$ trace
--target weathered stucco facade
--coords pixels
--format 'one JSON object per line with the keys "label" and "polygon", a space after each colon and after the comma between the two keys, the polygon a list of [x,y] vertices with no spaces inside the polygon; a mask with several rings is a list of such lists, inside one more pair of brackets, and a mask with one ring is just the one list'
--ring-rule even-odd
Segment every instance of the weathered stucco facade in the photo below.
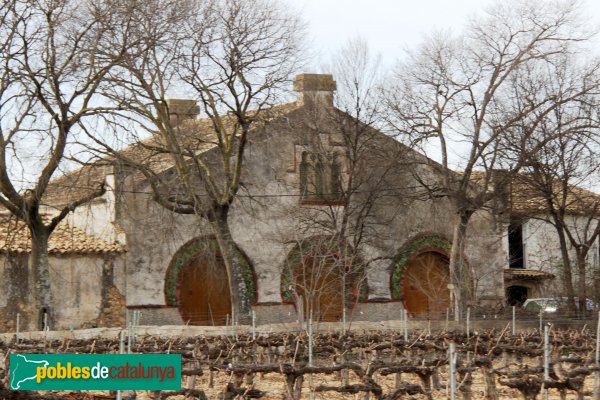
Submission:
{"label": "weathered stucco facade", "polygon": [[[565,287],[562,279],[563,271],[563,259],[559,240],[556,229],[548,215],[534,213],[521,218],[516,228],[521,230],[522,242],[522,268],[536,274],[531,274],[526,279],[516,277],[513,281],[509,282],[507,286],[520,286],[525,289],[527,298],[544,297],[559,297],[565,295]],[[586,284],[588,291],[588,297],[595,297],[598,277],[600,249],[597,239],[590,247],[586,260]],[[584,236],[589,235],[595,224],[589,217],[571,215],[566,218],[570,230],[583,241]],[[568,248],[574,283],[579,280],[577,269],[577,257],[570,242]],[[505,251],[508,255],[514,251],[515,243],[509,244],[509,230],[508,227],[503,238]]]}
{"label": "weathered stucco facade", "polygon": [[[0,330],[14,330],[19,316],[20,329],[40,330],[47,324],[50,329],[66,329],[84,326],[122,326],[125,307],[124,295],[124,269],[119,257],[124,251],[124,245],[117,243],[108,243],[64,222],[57,227],[49,242],[50,276],[50,286],[55,304],[51,310],[37,310],[32,308],[34,286],[32,268],[28,260],[30,247],[25,227],[7,216],[1,216],[2,233],[0,241],[0,278],[4,284],[4,288],[0,293]],[[46,321],[43,314],[47,314]]]}
{"label": "weathered stucco facade", "polygon": [[[243,176],[244,189],[233,203],[229,221],[233,237],[251,271],[255,292],[253,303],[259,319],[275,322],[296,319],[297,299],[291,298],[286,288],[286,269],[294,251],[300,244],[332,234],[332,226],[342,218],[346,205],[333,201],[316,201],[302,196],[302,162],[306,154],[321,153],[326,154],[339,153],[341,161],[341,178],[346,185],[350,173],[338,120],[330,116],[338,111],[332,108],[332,81],[330,76],[314,76],[316,86],[299,93],[299,100],[252,134],[246,153]],[[372,303],[381,315],[399,315],[403,294],[398,282],[391,282],[394,272],[421,250],[436,247],[447,258],[452,235],[454,212],[450,202],[443,198],[432,200],[417,193],[419,184],[413,175],[417,171],[421,179],[437,179],[435,163],[405,148],[392,139],[378,132],[369,132],[367,148],[360,156],[365,168],[352,178],[363,181],[353,197],[354,204],[373,203],[368,215],[364,216],[368,228],[363,228],[362,239],[353,253],[364,267],[360,303]],[[179,284],[171,285],[169,280],[186,246],[195,239],[210,241],[212,236],[209,225],[197,216],[175,214],[165,210],[152,199],[152,191],[147,182],[125,175],[117,178],[116,220],[127,238],[128,252],[123,256],[126,267],[126,299],[128,307],[143,310],[142,321],[159,319],[166,323],[182,323],[181,308],[177,303]],[[485,211],[473,217],[465,253],[465,261],[472,272],[477,301],[484,305],[497,305],[503,302],[503,271],[508,260],[501,240],[504,227]],[[357,313],[353,318],[376,318],[376,313]],[[386,195],[373,198],[363,194],[381,190]],[[357,229],[354,225],[346,237],[351,244]],[[373,176],[385,176],[385,182],[376,182]],[[348,307],[359,310],[367,305]],[[327,90],[318,87],[320,79]]]}
{"label": "weathered stucco facade", "polygon": [[[332,106],[335,83],[330,75],[304,75],[296,81],[299,101],[276,108],[269,120],[252,130],[246,150],[242,180],[244,186],[230,208],[229,224],[250,290],[249,296],[259,322],[294,322],[309,307],[315,308],[323,319],[335,320],[344,317],[356,319],[399,318],[403,306],[416,316],[445,312],[453,289],[449,279],[448,262],[456,212],[448,198],[424,196],[422,182],[438,183],[441,166],[381,133],[357,123],[349,134],[348,127],[355,121]],[[121,324],[124,312],[115,303],[123,302],[129,309],[142,311],[141,324],[226,323],[229,303],[222,261],[209,224],[199,216],[172,213],[156,203],[149,183],[129,168],[118,165],[83,168],[55,181],[71,189],[48,195],[49,205],[67,201],[71,191],[77,192],[104,182],[109,188],[104,196],[76,210],[67,221],[102,242],[128,246],[110,252],[52,256],[52,286],[58,301],[55,312],[57,327],[105,324],[110,313],[120,314],[109,323]],[[509,264],[509,218],[478,210],[471,219],[463,258],[474,293],[474,306],[495,307],[505,305],[505,277]],[[6,253],[0,273],[11,289],[0,295],[0,320],[8,328],[17,309],[26,310],[24,282],[31,284],[24,260],[16,263],[11,252]],[[549,261],[539,257],[554,256],[546,227],[532,220],[523,226],[527,269],[546,270]],[[195,104],[183,101],[169,103],[182,129],[195,129]],[[360,151],[354,151],[353,163],[349,161],[348,135],[359,135]],[[343,244],[327,242],[344,227]],[[216,150],[210,146],[201,150],[208,163]],[[175,176],[175,170],[167,166],[158,172],[164,176]],[[350,181],[354,184],[351,195],[344,198],[341,193],[347,190]],[[537,285],[531,294],[542,294],[543,286]],[[312,289],[321,291],[310,299]],[[324,310],[325,303],[337,310]]]}

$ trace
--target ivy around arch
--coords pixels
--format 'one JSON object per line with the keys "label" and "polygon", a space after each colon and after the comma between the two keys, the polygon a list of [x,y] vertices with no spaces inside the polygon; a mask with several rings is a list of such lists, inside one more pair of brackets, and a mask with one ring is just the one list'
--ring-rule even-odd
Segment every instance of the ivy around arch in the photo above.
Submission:
{"label": "ivy around arch", "polygon": [[393,299],[401,299],[401,295],[402,277],[404,269],[411,256],[420,250],[428,248],[440,250],[447,255],[449,255],[451,250],[451,243],[446,239],[439,236],[430,235],[414,239],[407,244],[400,253],[393,267],[390,284],[391,286],[391,294]]}
{"label": "ivy around arch", "polygon": [[[210,252],[214,254],[218,251],[218,245],[215,237],[202,237],[192,239],[181,247],[174,255],[167,271],[165,282],[165,297],[167,306],[177,306],[177,293],[178,277],[181,270],[190,260],[201,252]],[[242,270],[243,278],[247,288],[247,296],[248,304],[254,304],[256,299],[256,288],[253,270],[247,259],[238,248],[238,256]]]}

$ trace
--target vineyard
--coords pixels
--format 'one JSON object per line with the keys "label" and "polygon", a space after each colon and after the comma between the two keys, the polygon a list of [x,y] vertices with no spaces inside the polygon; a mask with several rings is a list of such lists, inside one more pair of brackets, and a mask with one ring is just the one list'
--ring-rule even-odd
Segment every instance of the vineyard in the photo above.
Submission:
{"label": "vineyard", "polygon": [[[571,399],[593,398],[596,382],[596,338],[586,330],[549,329],[547,339],[537,330],[511,335],[508,329],[474,332],[470,334],[443,332],[432,334],[413,332],[405,341],[405,336],[393,331],[383,331],[336,333],[317,333],[309,337],[306,333],[261,333],[254,338],[246,333],[236,335],[165,338],[139,336],[132,346],[132,353],[181,353],[183,363],[181,392],[123,392],[123,398],[152,399],[194,398],[199,399],[404,399],[450,399],[453,391],[457,399],[535,399],[540,398]],[[106,339],[64,339],[0,343],[3,359],[0,369],[0,399],[115,399],[117,394],[12,392],[8,390],[8,353],[119,353],[119,341]],[[455,357],[449,357],[453,348]]]}

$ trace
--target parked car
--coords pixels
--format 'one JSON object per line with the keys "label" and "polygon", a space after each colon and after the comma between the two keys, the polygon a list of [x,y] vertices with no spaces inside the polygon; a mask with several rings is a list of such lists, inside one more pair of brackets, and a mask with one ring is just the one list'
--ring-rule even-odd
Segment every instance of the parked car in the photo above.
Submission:
{"label": "parked car", "polygon": [[[524,302],[522,307],[524,310],[538,313],[541,311],[545,313],[554,313],[568,310],[568,298],[564,297],[560,297],[558,298],[534,298],[528,299]],[[593,311],[598,309],[598,305],[592,299],[586,299],[586,311]],[[578,298],[575,298],[576,307],[579,308],[579,302]]]}

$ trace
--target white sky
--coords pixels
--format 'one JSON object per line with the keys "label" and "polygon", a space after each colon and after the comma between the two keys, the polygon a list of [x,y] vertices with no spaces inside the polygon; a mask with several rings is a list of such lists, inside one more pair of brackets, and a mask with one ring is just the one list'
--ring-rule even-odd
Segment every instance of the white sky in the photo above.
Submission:
{"label": "white sky", "polygon": [[[392,66],[396,60],[401,59],[403,49],[417,45],[423,35],[439,29],[460,32],[468,18],[480,12],[494,1],[488,0],[289,0],[299,11],[309,24],[310,41],[320,60],[327,60],[330,54],[338,49],[349,39],[358,35],[366,39],[373,53],[382,55],[383,66]],[[585,13],[593,23],[600,26],[600,0],[588,0],[581,5]],[[319,64],[315,64],[311,66],[316,72]]]}
{"label": "white sky", "polygon": [[[288,0],[299,12],[308,23],[309,43],[314,54],[306,72],[321,72],[333,53],[337,51],[350,39],[359,36],[366,40],[373,55],[381,55],[383,71],[394,66],[397,61],[403,58],[404,50],[417,47],[424,35],[441,30],[449,30],[454,33],[460,33],[470,19],[481,13],[496,0]],[[589,19],[590,25],[600,32],[600,0],[580,0],[580,9],[583,16]],[[453,165],[460,169],[460,146],[450,156]],[[594,48],[600,56],[600,33],[596,36]],[[438,151],[430,148],[427,155],[436,159]],[[595,190],[600,193],[600,185],[594,185]],[[551,0],[529,0],[536,2]]]}

